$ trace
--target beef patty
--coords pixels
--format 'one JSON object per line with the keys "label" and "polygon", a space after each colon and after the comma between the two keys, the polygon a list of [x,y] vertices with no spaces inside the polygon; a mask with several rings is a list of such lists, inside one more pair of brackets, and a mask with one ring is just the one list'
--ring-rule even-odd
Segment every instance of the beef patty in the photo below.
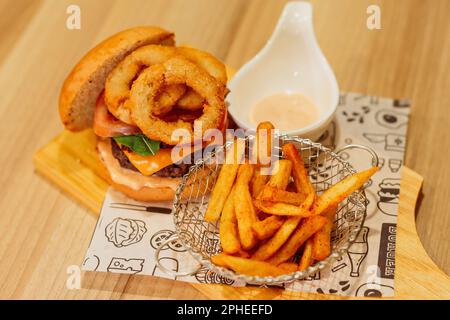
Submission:
{"label": "beef patty", "polygon": [[[181,177],[188,172],[189,168],[190,168],[191,164],[182,164],[184,163],[176,164],[175,163],[162,169],[155,173],[154,175],[162,177],[180,178]],[[138,172],[137,168],[130,162],[128,158],[122,150],[120,146],[116,143],[114,139],[111,139],[112,151],[113,156],[119,161],[121,167]],[[166,147],[162,145],[161,148]]]}

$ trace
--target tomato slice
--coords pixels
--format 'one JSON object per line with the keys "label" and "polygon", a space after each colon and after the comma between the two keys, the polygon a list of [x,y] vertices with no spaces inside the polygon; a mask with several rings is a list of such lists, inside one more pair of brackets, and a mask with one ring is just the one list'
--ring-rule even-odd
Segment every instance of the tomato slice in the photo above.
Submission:
{"label": "tomato slice", "polygon": [[130,135],[137,134],[141,132],[139,128],[135,126],[129,125],[119,120],[109,113],[106,104],[104,100],[104,94],[102,93],[97,100],[94,116],[94,120],[93,129],[96,135],[107,138],[112,137],[124,135]]}

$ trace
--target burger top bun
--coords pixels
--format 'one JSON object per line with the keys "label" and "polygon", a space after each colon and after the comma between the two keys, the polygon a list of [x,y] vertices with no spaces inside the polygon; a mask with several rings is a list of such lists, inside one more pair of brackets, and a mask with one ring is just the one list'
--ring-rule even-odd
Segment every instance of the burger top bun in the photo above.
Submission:
{"label": "burger top bun", "polygon": [[88,128],[92,126],[94,112],[96,100],[103,89],[107,76],[118,63],[127,55],[139,47],[150,44],[174,45],[174,34],[158,27],[137,27],[117,33],[99,44],[91,50],[78,62],[64,82],[60,95],[59,102],[59,110],[61,119],[66,128],[72,131],[79,131]]}

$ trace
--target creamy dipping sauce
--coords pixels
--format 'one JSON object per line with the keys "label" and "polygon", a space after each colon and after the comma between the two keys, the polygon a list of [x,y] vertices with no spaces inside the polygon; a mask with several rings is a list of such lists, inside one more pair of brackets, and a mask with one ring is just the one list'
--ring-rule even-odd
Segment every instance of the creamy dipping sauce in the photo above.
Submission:
{"label": "creamy dipping sauce", "polygon": [[256,125],[261,122],[266,121],[270,121],[278,130],[287,131],[304,128],[316,121],[319,117],[319,112],[317,108],[309,98],[301,94],[296,93],[292,94],[284,93],[279,93],[265,98],[253,106],[250,112],[250,120]]}

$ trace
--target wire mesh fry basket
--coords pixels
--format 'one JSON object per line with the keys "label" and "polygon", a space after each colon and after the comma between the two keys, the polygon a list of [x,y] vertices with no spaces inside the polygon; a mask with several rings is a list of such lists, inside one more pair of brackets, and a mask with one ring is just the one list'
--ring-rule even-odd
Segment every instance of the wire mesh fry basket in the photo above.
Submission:
{"label": "wire mesh fry basket", "polygon": [[[311,266],[305,270],[274,277],[265,277],[241,275],[225,268],[214,265],[211,261],[212,256],[221,252],[219,232],[219,222],[212,223],[204,220],[204,216],[208,205],[208,200],[210,192],[215,183],[221,167],[214,158],[230,146],[230,142],[196,163],[183,178],[181,183],[177,190],[173,207],[173,215],[176,232],[174,236],[166,239],[155,252],[157,264],[163,270],[169,273],[175,274],[161,265],[158,259],[159,251],[170,242],[179,241],[193,257],[203,266],[224,277],[234,280],[242,280],[249,284],[264,285],[277,285],[302,279],[326,267],[346,253],[356,238],[363,225],[366,216],[367,202],[366,196],[363,188],[355,192],[339,204],[331,236],[332,251],[329,257]],[[335,152],[319,144],[306,139],[290,136],[280,136],[280,146],[292,142],[300,151],[312,183],[318,195],[347,176],[356,173],[353,167],[339,156],[340,151],[352,148],[365,150],[372,155],[372,165],[378,166],[378,158],[375,152],[368,147],[357,145],[349,145]],[[179,276],[196,274],[198,269],[183,273],[175,273]],[[248,136],[246,140],[254,138]]]}

